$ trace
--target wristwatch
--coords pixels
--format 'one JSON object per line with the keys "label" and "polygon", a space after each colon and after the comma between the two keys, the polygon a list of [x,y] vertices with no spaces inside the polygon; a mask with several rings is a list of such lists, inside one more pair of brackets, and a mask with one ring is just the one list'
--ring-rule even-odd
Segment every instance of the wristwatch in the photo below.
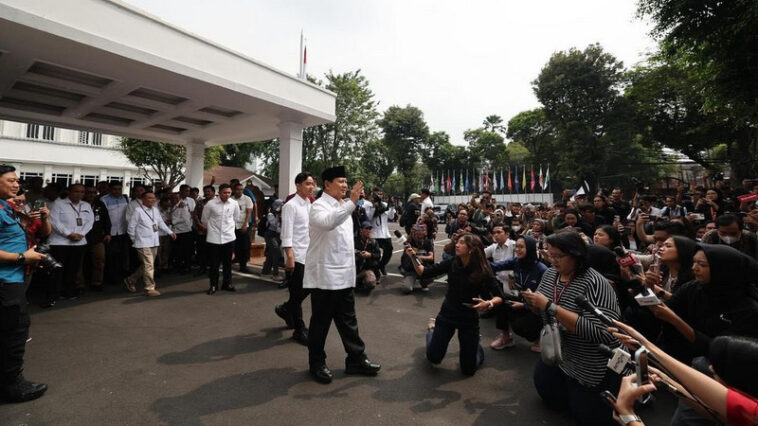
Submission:
{"label": "wristwatch", "polygon": [[635,414],[619,414],[619,418],[623,424],[625,426],[626,426],[633,422],[638,422],[642,423],[642,419],[638,416]]}
{"label": "wristwatch", "polygon": [[24,253],[18,253],[18,257],[16,261],[17,264],[21,265],[25,264],[25,257]]}
{"label": "wristwatch", "polygon": [[546,311],[546,312],[554,316],[556,315],[558,307],[559,306],[553,303],[551,303],[547,306]]}

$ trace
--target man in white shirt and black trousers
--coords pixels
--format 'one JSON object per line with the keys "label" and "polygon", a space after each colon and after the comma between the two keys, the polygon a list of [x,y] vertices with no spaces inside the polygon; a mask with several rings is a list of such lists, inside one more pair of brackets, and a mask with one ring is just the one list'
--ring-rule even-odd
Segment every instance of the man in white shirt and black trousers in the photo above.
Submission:
{"label": "man in white shirt and black trousers", "polygon": [[87,242],[85,236],[92,228],[94,221],[94,214],[90,204],[82,200],[84,195],[84,186],[80,184],[72,184],[68,190],[68,198],[56,201],[50,209],[50,220],[53,230],[48,240],[51,248],[50,253],[53,257],[63,264],[62,283],[62,296],[66,298],[78,298],[81,289],[76,287],[76,275],[86,249]]}
{"label": "man in white shirt and black trousers", "polygon": [[370,361],[365,354],[365,345],[359,335],[355,311],[353,291],[356,277],[352,215],[364,185],[359,181],[354,184],[349,200],[342,200],[347,191],[347,180],[344,166],[339,166],[325,170],[322,174],[324,188],[322,196],[311,205],[309,224],[310,241],[305,260],[303,288],[311,290],[312,317],[310,321],[308,347],[310,372],[316,381],[327,384],[333,380],[333,374],[326,365],[325,341],[333,319],[347,353],[345,374],[376,375],[382,366]]}
{"label": "man in white shirt and black trousers", "polygon": [[238,203],[231,198],[232,190],[229,184],[222,184],[219,188],[219,196],[207,202],[203,209],[200,226],[207,231],[206,239],[209,262],[209,271],[210,287],[206,294],[211,295],[218,291],[219,265],[223,265],[223,274],[222,289],[228,291],[236,291],[231,282],[231,262],[236,240],[235,231],[235,226],[239,218],[240,212]]}
{"label": "man in white shirt and black trousers", "polygon": [[302,301],[308,296],[309,291],[303,289],[303,282],[306,254],[309,244],[309,216],[311,204],[309,197],[312,193],[316,183],[309,172],[301,172],[295,176],[296,194],[281,207],[281,245],[286,255],[285,269],[289,275],[289,300],[283,304],[276,306],[275,313],[285,321],[288,327],[294,328],[293,339],[304,345],[308,345],[308,330],[305,326],[302,315]]}

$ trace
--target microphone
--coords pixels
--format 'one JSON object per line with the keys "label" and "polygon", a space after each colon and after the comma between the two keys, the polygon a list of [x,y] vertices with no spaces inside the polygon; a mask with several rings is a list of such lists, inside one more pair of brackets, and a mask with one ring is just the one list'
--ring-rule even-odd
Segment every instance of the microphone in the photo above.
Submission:
{"label": "microphone", "polygon": [[615,327],[612,320],[596,307],[591,304],[584,295],[580,295],[575,298],[575,303],[582,308],[590,312],[605,324],[611,327]]}
{"label": "microphone", "polygon": [[394,233],[394,234],[398,239],[397,243],[403,245],[407,243],[407,239],[399,230],[395,230]]}
{"label": "microphone", "polygon": [[617,245],[613,250],[617,257],[617,261],[621,267],[629,267],[631,271],[635,276],[642,273],[642,268],[637,261],[636,257],[635,257],[630,253],[625,252],[623,248]]}

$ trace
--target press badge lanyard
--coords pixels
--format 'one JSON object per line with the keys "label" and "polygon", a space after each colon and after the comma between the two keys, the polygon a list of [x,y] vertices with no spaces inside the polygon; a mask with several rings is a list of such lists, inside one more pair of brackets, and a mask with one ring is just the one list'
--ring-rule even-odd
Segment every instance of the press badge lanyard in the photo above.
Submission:
{"label": "press badge lanyard", "polygon": [[76,220],[76,225],[78,226],[82,226],[83,222],[81,216],[81,204],[80,202],[78,206],[79,206],[78,210],[75,208],[71,202],[69,202],[69,204],[72,209],[76,214],[77,215]]}
{"label": "press badge lanyard", "polygon": [[152,228],[154,232],[158,232],[158,227],[154,219],[154,215],[151,215],[142,205],[141,208],[150,219],[152,222]]}
{"label": "press badge lanyard", "polygon": [[571,284],[572,280],[568,280],[566,284],[562,289],[560,293],[558,293],[558,286],[559,282],[560,274],[557,274],[555,283],[554,288],[554,298],[552,302],[557,305],[560,299],[566,290],[569,286]]}

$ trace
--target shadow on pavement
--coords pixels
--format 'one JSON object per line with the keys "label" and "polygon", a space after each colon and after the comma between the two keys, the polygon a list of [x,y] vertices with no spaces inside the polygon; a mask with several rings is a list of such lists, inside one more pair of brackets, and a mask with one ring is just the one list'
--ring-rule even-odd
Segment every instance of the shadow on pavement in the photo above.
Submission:
{"label": "shadow on pavement", "polygon": [[167,353],[158,358],[158,363],[170,365],[207,363],[227,360],[239,355],[247,354],[266,350],[280,345],[291,344],[291,340],[281,338],[286,328],[270,328],[261,330],[262,334],[255,333],[247,335],[235,336],[208,341],[197,345],[184,351]]}

